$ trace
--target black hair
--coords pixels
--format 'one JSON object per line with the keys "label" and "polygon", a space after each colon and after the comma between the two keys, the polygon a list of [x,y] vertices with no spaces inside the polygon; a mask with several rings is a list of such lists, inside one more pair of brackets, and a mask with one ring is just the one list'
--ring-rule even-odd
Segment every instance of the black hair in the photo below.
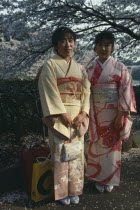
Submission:
{"label": "black hair", "polygon": [[109,40],[113,47],[114,47],[115,38],[112,32],[104,30],[104,31],[101,32],[96,35],[95,40],[95,46],[98,42],[99,43],[103,40]]}
{"label": "black hair", "polygon": [[76,33],[74,32],[70,29],[66,27],[61,27],[57,29],[56,29],[53,34],[52,37],[52,44],[55,48],[57,46],[58,42],[59,41],[63,39],[66,33],[71,34],[75,42],[76,38]]}

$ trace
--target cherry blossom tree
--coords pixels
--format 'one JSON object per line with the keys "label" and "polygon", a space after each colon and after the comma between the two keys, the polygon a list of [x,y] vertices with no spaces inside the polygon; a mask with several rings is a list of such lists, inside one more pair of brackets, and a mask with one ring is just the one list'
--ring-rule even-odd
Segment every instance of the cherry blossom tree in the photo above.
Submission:
{"label": "cherry blossom tree", "polygon": [[65,26],[72,28],[77,34],[77,45],[75,54],[76,58],[80,61],[86,60],[90,61],[91,58],[94,57],[93,51],[94,45],[94,38],[97,33],[103,30],[110,30],[115,34],[116,40],[116,46],[115,55],[121,60],[136,62],[140,60],[140,0],[103,0],[98,4],[93,0],[18,0],[1,0],[0,5],[0,18],[1,22],[0,31],[0,41],[1,49],[0,54],[1,58],[0,63],[0,71],[7,72],[27,71],[33,67],[37,62],[42,61],[47,57],[52,56],[51,41],[52,32],[58,27]]}

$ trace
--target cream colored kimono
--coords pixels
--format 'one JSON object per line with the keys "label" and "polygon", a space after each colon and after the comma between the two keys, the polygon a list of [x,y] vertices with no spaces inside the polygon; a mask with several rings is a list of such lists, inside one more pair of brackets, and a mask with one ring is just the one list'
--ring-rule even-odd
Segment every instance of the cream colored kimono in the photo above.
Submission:
{"label": "cream colored kimono", "polygon": [[[44,65],[39,79],[39,90],[42,108],[43,114],[44,117],[57,114],[68,113],[73,120],[81,110],[89,114],[89,104],[90,88],[90,84],[87,77],[87,74],[82,66],[72,59],[70,68],[68,74],[66,75],[67,70],[69,64],[63,59],[60,56],[56,55],[51,59],[47,60]],[[49,129],[49,137],[51,148],[51,152],[53,165],[54,175],[54,182],[55,200],[59,200],[68,196],[73,196],[82,194],[83,189],[84,171],[84,163],[83,154],[81,154],[81,157],[75,160],[67,162],[61,162],[61,153],[62,147],[64,140],[57,137]],[[63,125],[60,118],[58,117],[54,125],[55,129],[70,139],[71,132],[76,132],[73,128],[71,130]],[[58,85],[58,79],[61,80],[68,78],[69,82],[63,83]],[[79,138],[77,135],[73,141],[82,141],[83,143],[84,137]],[[73,79],[78,80],[76,83]],[[84,147],[83,150],[84,153]]]}

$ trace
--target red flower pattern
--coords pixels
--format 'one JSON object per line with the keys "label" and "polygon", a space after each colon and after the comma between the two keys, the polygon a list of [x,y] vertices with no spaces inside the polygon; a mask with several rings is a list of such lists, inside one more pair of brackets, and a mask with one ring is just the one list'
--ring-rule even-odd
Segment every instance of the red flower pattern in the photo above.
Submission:
{"label": "red flower pattern", "polygon": [[111,126],[107,126],[99,127],[98,129],[98,133],[99,137],[103,138],[103,144],[109,148],[111,148],[115,146],[118,141],[120,137],[120,132],[119,132],[113,128],[113,124],[109,125]]}

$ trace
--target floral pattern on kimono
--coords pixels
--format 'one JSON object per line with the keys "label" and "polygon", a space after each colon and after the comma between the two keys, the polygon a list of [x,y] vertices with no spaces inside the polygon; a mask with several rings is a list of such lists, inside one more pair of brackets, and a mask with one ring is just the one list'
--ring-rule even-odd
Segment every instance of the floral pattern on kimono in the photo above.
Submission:
{"label": "floral pattern on kimono", "polygon": [[90,143],[88,153],[88,161],[86,175],[88,178],[106,185],[119,185],[120,179],[121,153],[122,141],[127,141],[129,137],[131,129],[132,123],[132,118],[128,115],[124,116],[124,120],[123,127],[120,131],[114,129],[113,123],[117,115],[118,110],[126,112],[136,112],[136,105],[132,83],[132,79],[128,69],[121,63],[116,61],[112,56],[106,65],[103,70],[101,66],[96,59],[92,66],[88,68],[89,79],[91,83],[91,97],[90,120],[89,134],[90,136]]}
{"label": "floral pattern on kimono", "polygon": [[[66,189],[70,188],[69,189],[69,196],[72,196],[81,194],[83,190],[83,184],[84,176],[83,172],[84,168],[83,167],[83,160],[82,154],[78,159],[66,162],[61,163],[61,154],[63,143],[63,141],[62,141],[58,143],[58,139],[56,138],[55,137],[56,144],[54,156],[55,166],[54,164],[54,168],[55,174],[54,172],[55,180],[54,186],[57,196],[58,194],[58,199],[62,197],[66,197],[67,195]],[[83,141],[82,138],[81,141]]]}

